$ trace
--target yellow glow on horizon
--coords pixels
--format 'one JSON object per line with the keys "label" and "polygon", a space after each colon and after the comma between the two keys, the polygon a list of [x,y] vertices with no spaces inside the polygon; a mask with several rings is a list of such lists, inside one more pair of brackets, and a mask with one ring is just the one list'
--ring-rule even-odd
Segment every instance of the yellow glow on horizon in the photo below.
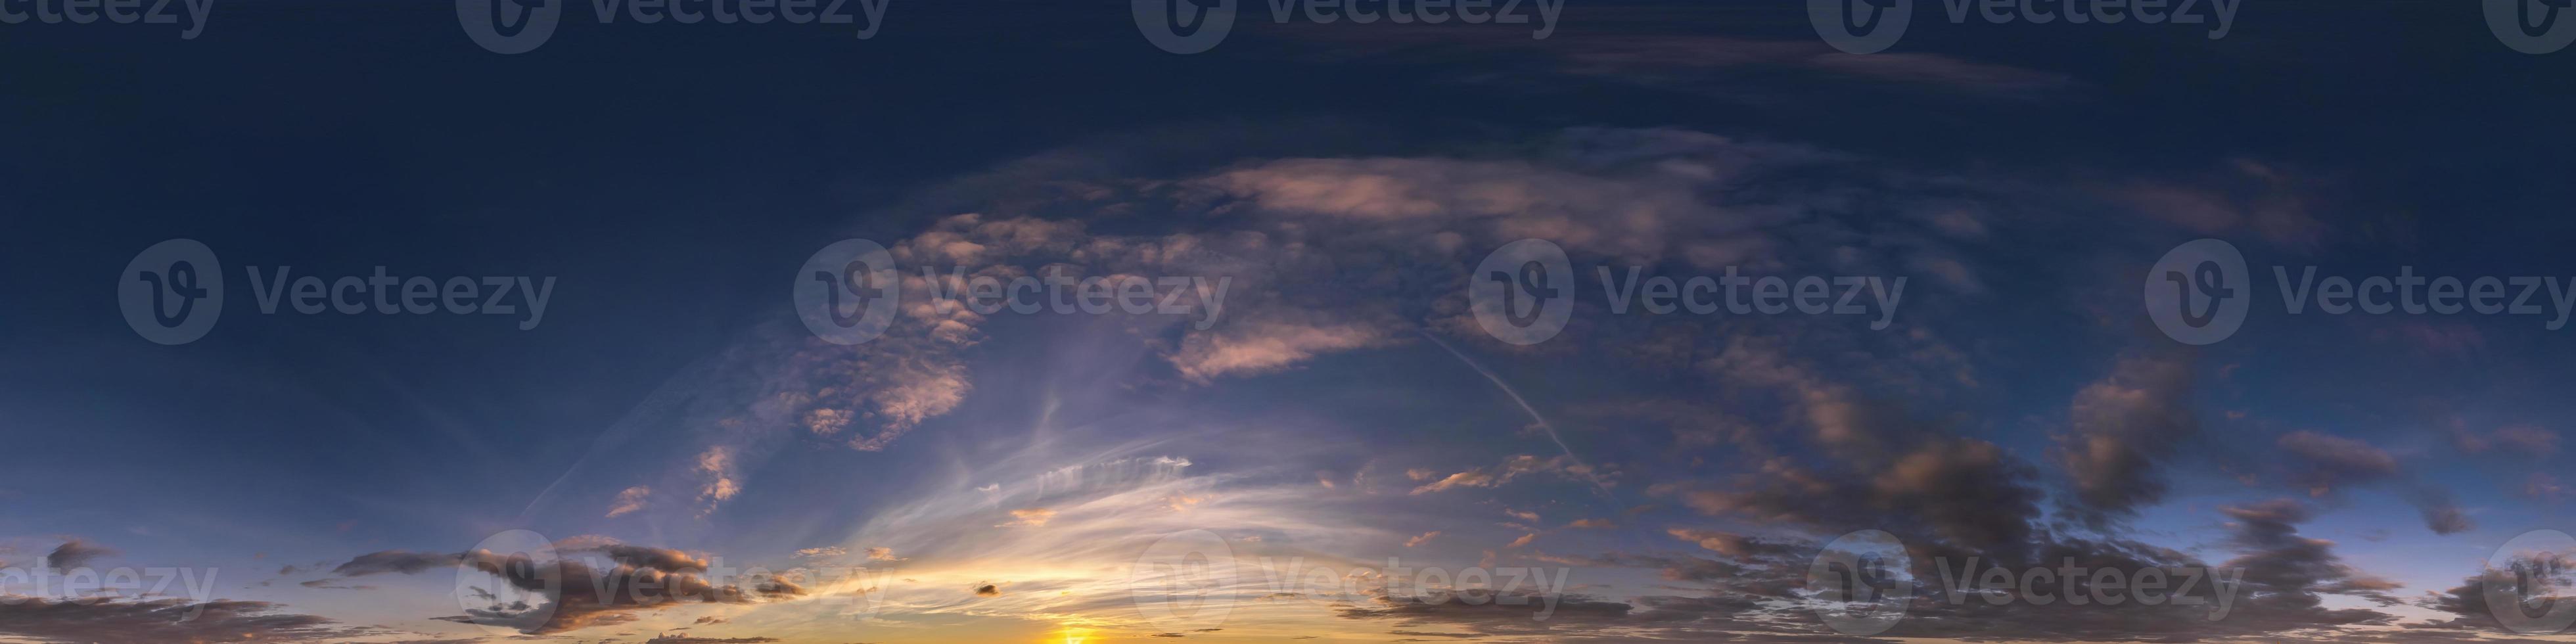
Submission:
{"label": "yellow glow on horizon", "polygon": [[1079,628],[1067,626],[1062,632],[1063,644],[1083,644],[1092,636],[1093,630],[1086,628]]}

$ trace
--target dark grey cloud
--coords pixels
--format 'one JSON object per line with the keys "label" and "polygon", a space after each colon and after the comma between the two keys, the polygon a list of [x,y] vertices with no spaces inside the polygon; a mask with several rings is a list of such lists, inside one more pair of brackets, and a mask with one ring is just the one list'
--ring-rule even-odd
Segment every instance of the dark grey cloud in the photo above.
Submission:
{"label": "dark grey cloud", "polygon": [[2475,525],[2454,502],[2448,490],[2429,483],[2409,480],[2397,458],[2384,450],[2359,440],[2303,430],[2285,435],[2277,441],[2278,447],[2290,457],[2289,482],[2307,490],[2311,496],[2328,496],[2348,486],[2387,482],[2398,486],[2398,493],[2417,507],[2426,527],[2437,534],[2454,534],[2472,529]]}
{"label": "dark grey cloud", "polygon": [[[523,554],[504,555],[485,551],[451,554],[386,551],[362,555],[336,567],[334,572],[348,577],[386,573],[414,574],[441,566],[459,565],[500,578],[511,588],[537,595],[540,603],[521,601],[492,604],[445,620],[515,628],[527,634],[549,634],[634,620],[633,612],[692,602],[746,604],[802,596],[809,591],[792,579],[779,575],[761,575],[736,583],[718,583],[701,577],[708,564],[681,550],[612,544],[589,548],[569,549],[563,559],[542,562]],[[606,558],[607,567],[597,566],[585,553]]]}
{"label": "dark grey cloud", "polygon": [[119,554],[114,549],[80,539],[72,539],[51,550],[45,558],[47,564],[59,569],[69,569],[80,568],[99,558]]}
{"label": "dark grey cloud", "polygon": [[63,643],[114,642],[148,643],[171,642],[303,642],[370,634],[364,629],[347,628],[323,617],[282,612],[279,606],[268,602],[223,600],[195,602],[174,598],[131,600],[67,600],[11,596],[0,602],[0,636]]}
{"label": "dark grey cloud", "polygon": [[2576,554],[2554,552],[2555,561],[2538,553],[2509,560],[2506,568],[2486,569],[2463,579],[2461,584],[2436,593],[2428,593],[2413,604],[2450,614],[2452,618],[2406,625],[2410,628],[2431,631],[2459,631],[2466,635],[2511,633],[2506,625],[2498,620],[2497,607],[2489,603],[2486,592],[2490,585],[2512,589],[2525,601],[2521,607],[2501,607],[2505,610],[2521,609],[2524,615],[2543,615],[2557,602],[2569,601],[2563,596],[2576,587]]}
{"label": "dark grey cloud", "polygon": [[2111,375],[2080,390],[2071,405],[2070,432],[2059,436],[2051,456],[2072,483],[2073,489],[2065,504],[2075,519],[2097,529],[2162,500],[2169,487],[2161,472],[2180,447],[2199,432],[2195,411],[2188,401],[2193,380],[2190,361],[2169,357],[2134,357],[2122,360]]}
{"label": "dark grey cloud", "polygon": [[2329,490],[2342,485],[2377,481],[2397,476],[2400,470],[2396,459],[2387,452],[2362,441],[2304,430],[2285,435],[2276,443],[2284,452],[2297,460],[2298,466],[2291,475],[2298,484]]}

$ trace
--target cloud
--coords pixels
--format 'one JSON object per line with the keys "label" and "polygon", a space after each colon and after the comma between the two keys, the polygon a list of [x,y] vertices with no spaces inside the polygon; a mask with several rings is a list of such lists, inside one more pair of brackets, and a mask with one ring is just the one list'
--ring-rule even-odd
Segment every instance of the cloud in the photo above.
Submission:
{"label": "cloud", "polygon": [[2244,582],[2254,597],[2271,600],[2249,606],[2251,612],[2277,611],[2296,615],[2258,615],[2254,617],[2274,617],[2320,625],[2364,622],[2383,617],[2375,612],[2357,609],[2336,610],[2318,607],[2317,594],[2346,594],[2379,598],[2394,603],[2383,594],[2395,585],[2364,574],[2346,565],[2331,550],[2332,542],[2298,535],[2295,524],[2307,521],[2313,514],[2308,505],[2292,499],[2276,499],[2252,504],[2222,507],[2221,512],[2233,520],[2230,543],[2245,553],[2222,564],[2226,568],[2244,568]]}
{"label": "cloud", "polygon": [[333,568],[332,574],[344,577],[354,577],[386,573],[415,574],[432,568],[456,565],[462,559],[457,555],[451,554],[402,551],[381,551],[360,555]]}
{"label": "cloud", "polygon": [[1671,528],[1666,532],[1676,538],[1695,543],[1704,549],[1730,557],[1741,558],[1764,558],[1787,554],[1794,550],[1794,545],[1785,542],[1711,530],[1688,528]]}
{"label": "cloud", "polygon": [[270,602],[226,600],[195,602],[174,598],[122,600],[62,599],[0,595],[0,636],[59,642],[146,642],[319,641],[371,634],[368,630],[342,627],[322,617],[281,612],[279,606]]}
{"label": "cloud", "polygon": [[[2522,552],[2509,558],[2503,567],[2485,568],[2463,579],[2460,584],[2437,593],[2429,593],[2415,602],[2416,606],[2454,615],[2451,619],[2406,625],[2410,628],[2434,631],[2464,631],[2503,635],[2517,634],[2497,619],[2498,609],[2520,610],[2524,616],[2546,615],[2554,608],[2563,609],[2568,589],[2576,589],[2576,554],[2561,553]],[[2497,607],[2489,605],[2487,589],[2491,587],[2513,587],[2512,594],[2522,598],[2523,606]],[[2467,641],[2497,641],[2478,638],[2458,638]]]}
{"label": "cloud", "polygon": [[1441,535],[1442,531],[1434,530],[1407,539],[1405,542],[1405,547],[1415,547],[1427,542]]}
{"label": "cloud", "polygon": [[[1035,274],[1057,267],[1090,273],[1227,275],[1236,279],[1225,317],[1212,326],[1112,318],[1085,330],[1133,352],[1067,369],[993,377],[988,354],[1018,354],[1007,329],[969,311],[909,299],[889,336],[859,349],[787,342],[788,352],[757,351],[757,396],[697,445],[726,458],[683,462],[681,489],[730,498],[765,454],[799,444],[902,450],[897,438],[922,426],[962,432],[914,447],[958,470],[911,490],[884,490],[888,502],[836,542],[834,556],[901,549],[926,592],[891,591],[905,617],[964,619],[997,615],[1077,615],[1113,623],[1130,589],[1089,563],[1127,563],[1166,535],[1206,529],[1239,555],[1325,552],[1342,543],[1528,547],[1539,529],[1475,532],[1497,506],[1537,507],[1556,517],[1601,514],[1504,485],[1532,474],[1589,482],[1638,480],[1716,525],[1758,525],[1768,535],[1828,535],[1868,526],[1896,531],[1933,553],[1972,553],[2020,565],[2058,555],[2140,564],[2189,561],[2180,554],[2118,538],[2114,520],[2093,523],[2101,538],[2070,538],[2053,519],[2070,516],[2125,517],[2162,501],[2176,443],[2193,435],[2188,361],[2152,355],[2125,359],[2075,395],[2053,450],[2033,461],[2022,443],[1961,435],[2014,424],[1961,411],[1959,398],[1984,398],[1968,356],[1928,322],[1877,335],[1807,322],[1589,315],[1552,346],[1512,350],[1481,339],[1462,303],[1463,271],[1495,243],[1534,235],[1559,241],[1581,264],[1638,263],[1669,271],[1734,266],[1776,271],[1923,272],[1972,296],[1997,273],[1953,247],[2008,230],[1973,197],[1923,201],[1859,162],[1816,151],[1671,130],[1577,130],[1532,145],[1532,155],[1256,159],[1223,168],[995,191],[971,207],[917,214],[929,227],[890,246],[905,264],[993,275]],[[1446,334],[1464,348],[1638,365],[1691,395],[1707,395],[1708,439],[1686,454],[1657,449],[1652,458],[1601,458],[1599,471],[1569,457],[1450,462],[1396,488],[1380,484],[1391,470],[1294,431],[1295,420],[1210,419],[1192,395],[1150,396],[1329,365],[1341,355]],[[1733,622],[1787,596],[1797,539],[1672,527],[1661,551],[1598,557],[1596,563],[1643,566],[1710,596],[1591,599],[1589,618],[1647,634],[1759,631],[1781,638],[1823,634],[1785,622]],[[1353,600],[1351,619],[1468,619],[1481,627],[1418,631],[1508,633],[1555,627],[1379,596]],[[1963,612],[1952,635],[1983,640],[2031,633],[2107,636],[2114,628],[2020,614]],[[963,405],[969,395],[1044,401],[1025,439],[978,433],[997,420]],[[1380,519],[1420,507],[1463,506],[1446,540]],[[1212,450],[1206,462],[1264,464],[1216,474],[1182,473],[1187,461],[1150,458],[1161,450]],[[1187,212],[1187,232],[1143,235],[1131,212]],[[1623,451],[1616,429],[1565,425],[1578,448]],[[1822,187],[1797,175],[1813,171],[1865,185]],[[2072,514],[2042,513],[2041,499],[2063,499]],[[990,586],[995,594],[970,602],[955,591]],[[1654,526],[1664,518],[1648,512],[1619,522]],[[1941,191],[1976,192],[1976,182],[1944,182]],[[1536,527],[1538,513],[1504,510]],[[1500,446],[1479,459],[1526,451]],[[2136,632],[2188,633],[2184,625]]]}
{"label": "cloud", "polygon": [[91,542],[79,539],[71,539],[50,551],[44,558],[47,564],[59,569],[67,570],[81,568],[99,558],[119,554],[116,550]]}
{"label": "cloud", "polygon": [[[1464,589],[1453,592],[1441,592],[1415,596],[1376,595],[1359,604],[1336,609],[1335,616],[1352,620],[1388,620],[1399,625],[1437,624],[1474,631],[1468,637],[1519,634],[1557,633],[1567,628],[1614,622],[1628,616],[1635,608],[1626,602],[1600,600],[1578,594],[1544,598],[1516,593],[1499,593],[1489,590]],[[1546,610],[1545,620],[1533,618]]]}
{"label": "cloud", "polygon": [[2160,501],[2168,488],[2161,471],[2182,444],[2198,433],[2198,424],[2188,400],[2193,380],[2188,361],[2132,356],[2122,360],[2110,375],[2079,390],[2071,406],[2069,432],[2058,437],[2050,456],[2074,484],[2073,508],[2081,520],[2098,527],[2114,519],[2132,516],[2141,508]]}
{"label": "cloud", "polygon": [[2427,528],[2436,534],[2446,535],[2459,533],[2474,529],[2475,525],[2455,503],[2451,495],[2446,489],[2425,484],[2418,484],[2404,491],[2404,495],[2416,506]]}
{"label": "cloud", "polygon": [[[1404,60],[1515,51],[1541,57],[1545,64],[1522,67],[1521,73],[1477,75],[1457,82],[1505,86],[1530,92],[1555,92],[1590,86],[1586,81],[1605,81],[1658,90],[1688,92],[1732,102],[1772,106],[1848,96],[1854,82],[1876,88],[1927,91],[1948,95],[2023,100],[2055,97],[2079,87],[2069,76],[2056,72],[1978,62],[1950,55],[1913,52],[1886,52],[1863,55],[1843,53],[1815,39],[1762,39],[1674,32],[1672,15],[1624,21],[1596,18],[1591,32],[1562,34],[1544,41],[1451,30],[1393,32],[1346,31],[1335,41],[1341,55],[1372,54]],[[1309,38],[1327,30],[1309,30]]]}
{"label": "cloud", "polygon": [[2396,458],[2384,450],[2357,440],[2303,430],[2282,436],[2277,445],[2294,459],[2291,482],[2306,488],[2311,496],[2323,497],[2334,493],[2344,486],[2397,480],[2400,494],[2417,507],[2427,528],[2437,534],[2453,534],[2473,529],[2473,523],[2455,503],[2447,490],[2429,483],[2400,481],[2402,470]]}
{"label": "cloud", "polygon": [[699,499],[702,504],[701,515],[712,512],[719,504],[739,494],[741,488],[736,479],[733,450],[723,446],[711,446],[696,457],[695,472],[702,477]]}
{"label": "cloud", "polygon": [[438,567],[460,566],[501,579],[507,587],[529,594],[532,599],[493,603],[443,620],[509,627],[531,635],[556,633],[632,621],[637,613],[689,602],[747,604],[804,596],[808,591],[787,575],[754,573],[737,582],[706,579],[708,562],[680,550],[616,544],[564,549],[562,558],[546,561],[482,551],[452,554],[387,551],[362,555],[336,567],[335,574],[351,577],[387,573],[414,574]]}
{"label": "cloud", "polygon": [[2485,435],[2480,435],[2466,429],[2461,422],[2455,420],[2452,427],[2455,443],[2462,451],[2474,454],[2500,448],[2506,452],[2538,458],[2544,458],[2555,454],[2559,445],[2558,433],[2535,425],[2525,424],[2507,425]]}
{"label": "cloud", "polygon": [[2341,484],[2373,481],[2394,477],[2399,471],[2396,459],[2386,452],[2361,441],[2304,430],[2282,436],[2278,441],[2278,446],[2305,466],[2298,479],[2316,490],[2321,495]]}
{"label": "cloud", "polygon": [[1014,520],[996,527],[1042,527],[1055,516],[1056,511],[1046,508],[1023,508],[1011,510],[1009,513]]}
{"label": "cloud", "polygon": [[605,516],[609,518],[613,518],[638,511],[644,508],[651,491],[649,487],[639,485],[624,489],[619,493]]}
{"label": "cloud", "polygon": [[1582,464],[1569,455],[1543,458],[1532,455],[1517,455],[1492,468],[1474,468],[1444,476],[1428,470],[1414,470],[1407,473],[1413,480],[1424,480],[1439,476],[1437,480],[1415,487],[1409,494],[1420,495],[1465,488],[1489,488],[1499,486],[1528,475],[1541,474],[1554,475],[1577,479],[1597,481],[1601,478],[1596,469]]}
{"label": "cloud", "polygon": [[2534,500],[2555,503],[2576,499],[2576,489],[2571,489],[2568,484],[2547,473],[2536,472],[2527,478],[2520,492],[2526,497]]}
{"label": "cloud", "polygon": [[1322,354],[1382,345],[1390,342],[1390,330],[1372,324],[1324,319],[1290,320],[1272,318],[1235,324],[1213,333],[1191,335],[1169,360],[1183,376],[1201,382],[1223,375],[1250,375],[1280,370]]}
{"label": "cloud", "polygon": [[2124,205],[2150,219],[2158,220],[2194,234],[2209,236],[2249,232],[2275,244],[2303,250],[2321,243],[2328,228],[2311,213],[2311,195],[2321,189],[2301,174],[2248,159],[2236,159],[2200,176],[2171,181],[2145,180],[2097,188],[2097,192],[2112,203]]}

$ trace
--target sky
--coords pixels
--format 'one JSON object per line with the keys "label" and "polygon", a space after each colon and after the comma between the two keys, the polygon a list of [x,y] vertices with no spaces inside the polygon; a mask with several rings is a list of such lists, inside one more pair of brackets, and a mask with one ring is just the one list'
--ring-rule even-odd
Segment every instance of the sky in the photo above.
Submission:
{"label": "sky", "polygon": [[1033,642],[2576,642],[2576,572],[2576,468],[2567,467],[2576,264],[2564,259],[2576,31],[2543,2],[2202,0],[2193,3],[1525,0],[1514,2],[863,0],[845,3],[197,0],[115,7],[0,0],[0,514],[0,642],[625,642],[631,644]]}

